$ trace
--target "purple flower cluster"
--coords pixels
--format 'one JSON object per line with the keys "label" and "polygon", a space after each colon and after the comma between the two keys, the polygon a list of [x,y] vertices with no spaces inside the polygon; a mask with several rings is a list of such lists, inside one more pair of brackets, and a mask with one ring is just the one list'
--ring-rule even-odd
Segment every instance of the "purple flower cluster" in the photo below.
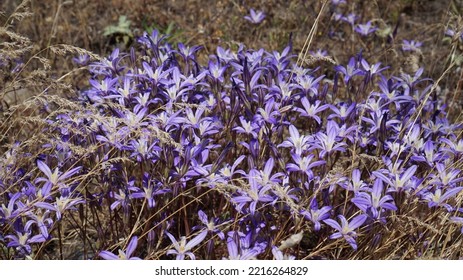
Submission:
{"label": "purple flower cluster", "polygon": [[[442,101],[432,93],[432,81],[422,77],[423,70],[389,77],[381,63],[363,57],[361,53],[333,69],[304,69],[295,65],[290,45],[281,52],[247,49],[242,45],[236,52],[219,48],[204,65],[196,58],[201,48],[167,44],[161,36],[155,31],[138,39],[139,48],[123,53],[116,49],[104,60],[90,63],[90,85],[76,101],[83,109],[64,113],[50,120],[50,144],[60,143],[60,154],[42,154],[32,169],[17,175],[0,177],[0,228],[14,257],[34,256],[37,243],[51,244],[63,226],[81,221],[87,226],[79,228],[84,244],[92,238],[99,247],[86,245],[94,254],[106,259],[167,258],[183,259],[212,258],[241,259],[268,258],[302,258],[319,244],[305,244],[302,250],[286,246],[281,250],[276,246],[284,240],[284,230],[302,230],[324,242],[342,238],[354,251],[369,243],[361,237],[377,234],[377,223],[387,224],[397,212],[406,210],[407,204],[416,201],[426,211],[444,211],[449,213],[452,222],[461,223],[462,216],[458,201],[461,194],[461,170],[457,167],[463,153],[463,143],[458,132],[461,127],[446,120]],[[350,23],[356,31],[365,36],[376,30],[370,23],[355,25],[356,17],[348,14],[343,20]],[[126,240],[133,235],[124,251],[112,252],[121,239]],[[251,10],[251,21],[257,23],[264,17]],[[88,58],[80,57],[75,63],[85,63]],[[0,165],[0,170],[12,169],[7,165]],[[79,148],[90,152],[78,154]],[[418,42],[407,44],[419,48]],[[339,5],[345,1],[331,1]]]}

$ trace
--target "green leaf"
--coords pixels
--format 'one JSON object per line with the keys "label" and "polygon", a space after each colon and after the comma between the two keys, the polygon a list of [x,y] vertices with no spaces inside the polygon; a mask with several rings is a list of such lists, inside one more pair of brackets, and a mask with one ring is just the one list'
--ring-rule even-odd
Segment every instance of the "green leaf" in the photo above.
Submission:
{"label": "green leaf", "polygon": [[112,25],[105,27],[103,35],[105,36],[109,36],[114,34],[118,34],[127,35],[125,36],[133,37],[132,31],[130,29],[131,21],[126,18],[128,17],[124,16],[119,16],[119,20],[117,25]]}

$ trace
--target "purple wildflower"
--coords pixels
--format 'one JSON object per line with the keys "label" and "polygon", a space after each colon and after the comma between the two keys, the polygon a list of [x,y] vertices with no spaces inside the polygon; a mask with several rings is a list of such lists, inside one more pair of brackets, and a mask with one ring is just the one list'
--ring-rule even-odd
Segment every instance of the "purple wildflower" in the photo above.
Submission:
{"label": "purple wildflower", "polygon": [[286,170],[289,172],[301,172],[305,173],[308,177],[309,178],[313,178],[314,174],[313,176],[312,168],[325,164],[326,162],[322,160],[318,161],[312,161],[315,156],[314,154],[310,154],[307,156],[301,156],[295,153],[291,153],[291,156],[294,162],[295,163],[288,163],[286,166]]}
{"label": "purple wildflower", "polygon": [[32,218],[26,224],[26,226],[34,224],[36,224],[39,229],[40,232],[45,239],[48,239],[49,235],[48,227],[49,228],[53,224],[53,220],[49,217],[50,211],[48,210],[43,211],[37,210],[39,211],[32,212],[28,212],[28,217]]}
{"label": "purple wildflower", "polygon": [[25,211],[24,208],[19,206],[17,202],[19,202],[19,197],[20,199],[23,194],[20,192],[13,194],[9,199],[8,206],[5,206],[5,204],[2,204],[0,208],[0,218],[1,216],[0,222],[2,222],[6,220],[13,221],[18,215],[24,211]]}
{"label": "purple wildflower", "polygon": [[408,41],[409,40],[403,40],[402,46],[402,50],[405,51],[411,51],[416,52],[420,50],[418,49],[422,46],[422,42],[412,40]]}
{"label": "purple wildflower", "polygon": [[138,238],[137,236],[133,236],[130,241],[126,248],[125,252],[120,249],[119,248],[118,255],[115,255],[114,253],[107,251],[100,251],[99,256],[106,260],[142,260],[138,257],[131,257],[134,252],[137,246],[138,242]]}
{"label": "purple wildflower", "polygon": [[448,186],[453,186],[462,181],[463,181],[463,178],[458,176],[462,170],[450,168],[445,165],[442,163],[436,163],[436,168],[438,172],[438,174],[433,176],[434,178],[433,183],[443,187]]}
{"label": "purple wildflower", "polygon": [[118,78],[115,78],[111,79],[110,77],[106,77],[106,78],[100,81],[95,80],[91,80],[89,81],[90,83],[93,87],[94,88],[89,91],[91,92],[101,96],[105,96],[111,93],[117,92],[115,87],[118,82]]}
{"label": "purple wildflower", "polygon": [[266,102],[265,109],[263,108],[259,108],[257,109],[258,115],[256,115],[256,121],[257,119],[260,123],[264,123],[261,121],[264,121],[271,124],[275,124],[277,123],[277,119],[279,115],[279,111],[274,109],[276,104],[273,98],[272,98]]}
{"label": "purple wildflower", "polygon": [[300,135],[298,130],[295,126],[291,125],[289,127],[290,138],[279,145],[278,147],[293,147],[295,152],[297,155],[301,155],[302,151],[306,149],[310,142],[311,138],[308,136]]}
{"label": "purple wildflower", "polygon": [[124,77],[124,83],[123,87],[118,87],[115,93],[117,94],[112,94],[105,96],[104,97],[104,98],[109,99],[117,99],[118,103],[123,106],[125,106],[127,101],[129,100],[132,94],[136,92],[137,91],[133,89],[133,87],[132,81],[128,76]]}
{"label": "purple wildflower", "polygon": [[[206,213],[203,212],[205,211],[199,210],[198,213],[199,218],[205,227],[201,227],[207,231],[217,235],[222,241],[225,237],[224,233],[221,230],[217,228],[218,226],[219,220],[218,218],[214,218],[208,219],[208,217]],[[194,229],[201,228],[199,227],[195,227]]]}
{"label": "purple wildflower", "polygon": [[119,193],[114,192],[116,191],[111,191],[110,193],[110,197],[114,198],[116,200],[110,205],[111,210],[115,210],[118,206],[122,206],[125,212],[128,212],[129,204],[130,206],[130,201],[133,197],[131,192],[138,192],[139,190],[138,188],[133,186],[134,181],[130,181],[128,185],[127,186],[119,187]]}
{"label": "purple wildflower", "polygon": [[274,175],[271,174],[274,166],[274,161],[273,157],[270,157],[266,162],[266,163],[263,170],[259,170],[259,172],[257,175],[257,182],[263,186],[271,185],[273,184],[277,184],[281,181],[280,180],[279,178],[283,176],[284,174],[280,172],[273,174]]}
{"label": "purple wildflower", "polygon": [[335,67],[335,70],[342,73],[344,76],[344,84],[348,84],[352,77],[362,75],[364,74],[364,71],[358,67],[356,59],[357,58],[351,57],[346,67],[339,65]]}
{"label": "purple wildflower", "polygon": [[40,170],[47,176],[45,177],[40,177],[35,180],[35,182],[45,182],[42,189],[42,196],[47,196],[54,187],[62,188],[66,188],[67,186],[63,181],[71,177],[80,171],[81,167],[76,167],[65,172],[66,173],[61,173],[57,166],[53,172],[51,170],[45,163],[41,161],[37,161],[37,165]]}
{"label": "purple wildflower", "polygon": [[247,20],[254,24],[258,24],[262,22],[265,18],[265,14],[261,11],[255,11],[254,9],[250,9],[250,14],[244,17]]}
{"label": "purple wildflower", "polygon": [[191,46],[193,47],[186,46],[182,43],[178,43],[178,51],[174,51],[180,54],[185,60],[185,61],[190,60],[194,60],[195,56],[195,55],[198,51],[202,49],[202,47],[200,46]]}
{"label": "purple wildflower", "polygon": [[343,237],[351,246],[355,250],[357,250],[357,246],[356,239],[357,235],[354,230],[359,227],[363,225],[367,218],[367,216],[363,214],[354,217],[349,223],[343,215],[337,215],[341,222],[341,225],[337,222],[335,220],[329,219],[324,220],[324,222],[336,230],[338,231],[331,235],[329,239],[337,239]]}
{"label": "purple wildflower", "polygon": [[321,208],[318,207],[318,203],[316,199],[314,197],[311,201],[309,210],[305,210],[301,211],[301,214],[307,219],[314,223],[314,230],[318,232],[321,228],[321,224],[320,222],[325,220],[329,218],[330,216],[330,212],[332,208],[331,206],[324,206]]}
{"label": "purple wildflower", "polygon": [[227,164],[221,169],[219,170],[219,174],[223,177],[227,179],[231,179],[233,175],[237,174],[241,174],[244,172],[241,170],[236,170],[237,166],[245,159],[245,156],[243,155],[239,157],[235,160],[235,161],[231,167]]}
{"label": "purple wildflower", "polygon": [[161,195],[172,191],[168,189],[163,189],[161,188],[162,184],[160,183],[156,183],[149,179],[149,176],[146,172],[143,177],[143,186],[141,191],[132,192],[131,197],[136,198],[142,198],[146,200],[148,205],[148,208],[153,208],[156,206],[156,202],[154,198],[154,196]]}
{"label": "purple wildflower", "polygon": [[339,132],[339,128],[334,121],[328,121],[327,128],[327,134],[321,132],[317,133],[316,137],[318,141],[314,143],[314,147],[321,150],[320,157],[324,157],[327,153],[329,155],[335,151],[344,152],[345,150],[344,146],[347,146],[347,144],[343,142],[339,142],[337,139]]}
{"label": "purple wildflower", "polygon": [[411,187],[411,181],[412,177],[417,169],[417,165],[412,165],[407,170],[403,171],[393,167],[388,166],[391,170],[388,175],[386,175],[378,171],[374,171],[373,173],[376,177],[381,179],[385,183],[386,183],[390,186],[386,192],[398,192],[402,191],[407,190]]}
{"label": "purple wildflower", "polygon": [[191,249],[199,244],[206,238],[208,232],[209,231],[205,230],[201,232],[197,235],[197,236],[193,238],[188,242],[186,242],[186,237],[184,236],[181,237],[179,242],[177,241],[173,235],[166,231],[165,234],[168,236],[172,243],[174,247],[174,249],[170,249],[167,251],[167,255],[173,254],[176,255],[176,259],[178,260],[182,260],[186,257],[184,256],[189,256],[191,260],[195,260],[195,256],[191,251]]}
{"label": "purple wildflower", "polygon": [[252,244],[251,237],[251,232],[244,234],[240,232],[232,232],[234,231],[228,233],[229,237],[227,239],[227,246],[229,257],[223,259],[236,260],[245,260],[256,259],[257,256],[265,251],[266,243],[259,242],[255,242],[253,247]]}
{"label": "purple wildflower", "polygon": [[78,56],[73,58],[72,61],[76,64],[80,66],[84,66],[88,64],[90,59],[89,55],[87,54],[82,54]]}
{"label": "purple wildflower", "polygon": [[342,20],[348,23],[352,26],[354,26],[355,22],[358,18],[358,16],[353,13],[351,13],[346,16],[347,17],[342,17]]}
{"label": "purple wildflower", "polygon": [[438,188],[433,192],[435,193],[429,192],[431,191],[423,193],[423,199],[428,202],[428,206],[429,208],[441,206],[446,208],[449,213],[455,209],[450,205],[446,203],[447,200],[453,197],[459,193],[463,190],[463,187],[455,187],[453,188],[447,189],[445,193],[443,193],[443,189],[439,188]]}
{"label": "purple wildflower", "polygon": [[429,140],[424,144],[424,156],[422,155],[416,155],[411,157],[411,159],[420,162],[425,162],[431,167],[433,167],[435,163],[441,161],[444,157],[441,153],[437,152],[436,154],[433,141]]}
{"label": "purple wildflower", "polygon": [[300,115],[304,117],[310,117],[314,119],[318,124],[321,124],[321,118],[317,115],[320,113],[325,110],[329,108],[329,105],[325,104],[320,106],[321,102],[322,101],[316,100],[314,104],[311,104],[307,98],[303,97],[301,100],[302,106],[303,104],[303,109],[301,108],[296,107],[295,110],[301,113]]}
{"label": "purple wildflower", "polygon": [[296,77],[297,83],[294,88],[298,88],[302,90],[304,94],[308,94],[312,97],[318,95],[318,89],[319,83],[325,76],[323,75],[317,78],[314,77],[309,75],[302,75]]}
{"label": "purple wildflower", "polygon": [[73,198],[65,197],[61,196],[60,198],[56,197],[56,201],[52,204],[47,202],[42,202],[40,201],[34,204],[34,206],[45,209],[50,210],[55,212],[57,221],[61,220],[61,217],[65,210],[75,210],[74,206],[78,204],[81,204],[85,202],[83,199],[77,198]]}
{"label": "purple wildflower", "polygon": [[249,190],[244,191],[240,191],[241,195],[233,197],[232,201],[237,204],[237,208],[239,211],[248,203],[250,203],[249,208],[250,213],[254,216],[258,202],[270,202],[274,200],[274,198],[266,193],[271,189],[271,185],[262,186],[262,185],[258,183],[259,173],[256,169],[252,169],[248,176],[249,186],[250,186]]}
{"label": "purple wildflower", "polygon": [[386,67],[380,68],[381,63],[380,62],[373,64],[369,64],[365,59],[361,59],[361,64],[364,70],[372,77],[373,77],[385,70],[389,68],[390,67]]}
{"label": "purple wildflower", "polygon": [[383,182],[381,179],[377,178],[374,183],[373,187],[370,193],[364,192],[358,192],[354,198],[351,201],[365,213],[371,213],[372,218],[375,219],[379,218],[381,213],[385,209],[394,211],[398,210],[394,203],[393,199],[391,195],[382,195],[383,189]]}
{"label": "purple wildflower", "polygon": [[445,138],[440,138],[440,141],[443,142],[448,145],[448,149],[447,147],[442,148],[442,151],[444,151],[450,154],[456,155],[460,155],[463,154],[463,139],[458,140],[458,142],[455,141],[457,140],[453,140]]}
{"label": "purple wildflower", "polygon": [[333,118],[338,118],[344,121],[354,112],[355,112],[356,107],[356,103],[353,103],[349,105],[348,103],[343,103],[343,102],[339,104],[337,105],[339,106],[329,105],[330,108],[333,112],[334,113],[328,116],[328,120],[335,119]]}
{"label": "purple wildflower", "polygon": [[46,241],[46,238],[41,234],[36,235],[32,236],[32,232],[30,228],[31,223],[26,223],[23,229],[19,231],[15,231],[15,234],[10,234],[5,236],[5,238],[10,240],[7,245],[7,247],[14,247],[20,254],[25,255],[29,255],[33,252],[30,244],[37,243],[41,243]]}
{"label": "purple wildflower", "polygon": [[372,33],[375,32],[378,28],[372,25],[371,21],[369,21],[365,24],[358,24],[354,29],[356,32],[363,36],[367,36]]}
{"label": "purple wildflower", "polygon": [[257,139],[257,133],[259,132],[260,128],[260,126],[256,123],[253,121],[248,121],[242,116],[240,116],[240,120],[241,126],[237,126],[232,129],[234,130],[241,134],[247,134],[252,136],[252,137]]}
{"label": "purple wildflower", "polygon": [[208,68],[208,74],[206,74],[216,81],[220,82],[224,82],[224,77],[223,77],[225,72],[228,67],[228,65],[222,66],[218,63],[212,62],[214,61],[209,61]]}
{"label": "purple wildflower", "polygon": [[357,193],[360,191],[366,190],[367,188],[367,186],[361,178],[361,171],[358,169],[354,169],[352,172],[351,180],[346,181],[346,182],[341,184],[341,188],[342,187],[349,191],[354,191],[352,192]]}

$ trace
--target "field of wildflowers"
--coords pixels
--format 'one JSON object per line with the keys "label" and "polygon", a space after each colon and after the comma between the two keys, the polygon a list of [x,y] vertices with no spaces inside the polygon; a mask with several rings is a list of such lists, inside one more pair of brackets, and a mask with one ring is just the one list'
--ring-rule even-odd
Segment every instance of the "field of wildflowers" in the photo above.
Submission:
{"label": "field of wildflowers", "polygon": [[[106,43],[59,41],[59,12],[77,3],[59,1],[55,18],[51,18],[53,34],[47,41],[36,40],[27,29],[29,18],[37,19],[39,3],[22,0],[0,16],[0,214],[0,259],[391,259],[458,259],[463,257],[463,145],[461,116],[463,81],[463,25],[461,1],[446,1],[431,9],[418,1],[377,1],[369,6],[364,1],[332,0],[302,4],[289,0],[287,16],[307,5],[314,14],[306,17],[301,30],[292,28],[293,18],[282,24],[279,13],[258,1],[250,7],[245,0],[236,4],[235,28],[248,33],[237,36],[226,27],[233,23],[211,22],[199,35],[223,26],[221,38],[229,43],[199,40],[195,46],[189,28],[143,27],[132,33],[129,21],[119,18],[119,25],[105,31]],[[428,10],[441,12],[440,22],[432,25],[427,16]],[[285,36],[272,29],[279,25]]]}

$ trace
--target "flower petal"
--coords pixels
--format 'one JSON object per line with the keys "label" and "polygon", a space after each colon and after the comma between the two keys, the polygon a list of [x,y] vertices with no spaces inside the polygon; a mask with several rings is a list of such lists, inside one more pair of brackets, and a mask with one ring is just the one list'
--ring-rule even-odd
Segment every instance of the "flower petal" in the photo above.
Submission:
{"label": "flower petal", "polygon": [[363,225],[367,218],[367,216],[363,214],[358,216],[357,216],[353,218],[349,224],[349,229],[352,230],[353,230]]}
{"label": "flower petal", "polygon": [[126,253],[127,258],[131,258],[130,257],[135,250],[137,246],[138,241],[138,237],[137,236],[133,236],[130,241],[128,245],[127,244]]}
{"label": "flower petal", "polygon": [[204,240],[207,235],[208,231],[206,230],[204,230],[195,237],[188,242],[185,246],[185,249],[188,251],[192,249],[192,248],[196,246]]}
{"label": "flower petal", "polygon": [[49,180],[52,176],[52,173],[50,168],[45,163],[41,161],[37,161],[37,165],[38,167],[48,178]]}
{"label": "flower petal", "polygon": [[108,251],[101,251],[99,254],[100,257],[106,260],[119,260],[119,257],[112,253]]}

